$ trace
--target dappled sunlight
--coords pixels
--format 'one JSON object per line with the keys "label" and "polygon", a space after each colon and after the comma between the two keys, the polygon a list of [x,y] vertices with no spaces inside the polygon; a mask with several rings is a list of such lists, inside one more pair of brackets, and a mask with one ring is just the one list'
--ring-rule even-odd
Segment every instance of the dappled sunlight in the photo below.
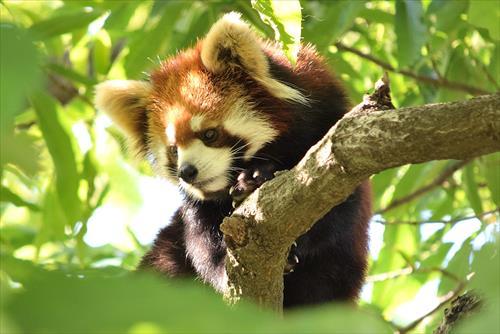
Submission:
{"label": "dappled sunlight", "polygon": [[[402,107],[466,100],[499,91],[500,5],[497,1],[382,0],[350,1],[247,0],[243,1],[199,1],[2,1],[0,5],[0,117],[0,261],[0,333],[8,333],[226,333],[431,333],[436,329],[451,301],[468,291],[479,291],[489,307],[479,310],[477,317],[466,318],[457,333],[498,332],[499,278],[500,192],[500,152],[461,161],[453,160],[433,161],[387,169],[371,177],[373,214],[369,227],[368,269],[358,308],[329,305],[295,310],[282,318],[245,300],[232,309],[202,279],[170,279],[136,271],[138,263],[182,203],[177,187],[154,175],[148,159],[165,173],[166,154],[179,154],[164,147],[167,138],[176,136],[174,127],[153,124],[161,140],[152,143],[146,130],[153,125],[149,116],[152,103],[170,121],[181,114],[190,115],[194,108],[229,113],[237,120],[225,126],[262,139],[259,148],[291,129],[288,120],[267,120],[294,113],[294,99],[278,100],[292,91],[314,104],[332,96],[316,96],[309,88],[329,84],[321,81],[323,68],[309,76],[304,74],[316,64],[297,62],[301,42],[313,44],[340,81],[351,104],[357,105],[386,71],[389,77],[393,104]],[[169,102],[139,103],[135,95],[122,103],[131,107],[141,152],[133,151],[133,144],[94,103],[96,84],[115,79],[128,88],[126,80],[146,80],[162,60],[196,44],[225,12],[236,11],[261,36],[275,41],[285,55],[275,59],[269,55],[261,57],[266,76],[259,85],[238,58],[230,71],[217,74],[224,91],[206,88],[210,78],[204,64],[168,87]],[[330,140],[315,152],[312,170],[298,169],[293,183],[309,186],[320,169],[322,173],[335,165]],[[251,211],[259,224],[267,219],[258,188]],[[299,89],[287,76],[294,63],[302,81],[311,81]],[[305,132],[313,127],[306,116],[292,125],[313,138],[318,134]],[[283,144],[291,153],[305,139],[293,137]],[[252,112],[225,97],[244,96]],[[359,234],[340,247],[341,251],[359,246]],[[335,220],[349,232],[348,214]],[[172,249],[185,247],[183,237],[172,241]],[[206,125],[194,117],[191,125],[200,131]],[[189,255],[176,260],[192,270]],[[308,247],[322,247],[321,240],[310,240]],[[284,194],[264,198],[278,203]],[[269,133],[252,133],[266,124]],[[390,120],[392,125],[401,122],[395,112]],[[246,268],[240,267],[241,276],[254,274]],[[339,264],[348,272],[354,263]],[[245,84],[231,85],[238,76]],[[369,136],[385,136],[382,130]],[[210,232],[222,238],[216,227]],[[232,56],[220,50],[221,58]],[[196,242],[212,245],[204,239]]]}

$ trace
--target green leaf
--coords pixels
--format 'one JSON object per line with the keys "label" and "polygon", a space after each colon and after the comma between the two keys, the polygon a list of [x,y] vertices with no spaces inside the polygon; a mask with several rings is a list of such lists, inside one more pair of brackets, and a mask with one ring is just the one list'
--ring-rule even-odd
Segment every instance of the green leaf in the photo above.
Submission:
{"label": "green leaf", "polygon": [[0,35],[2,46],[0,49],[0,113],[1,121],[0,123],[2,135],[12,125],[15,114],[19,112],[22,106],[23,99],[30,90],[39,84],[40,78],[40,72],[38,68],[38,54],[31,37],[26,31],[9,24],[0,24]]}
{"label": "green leaf", "polygon": [[497,318],[500,313],[500,286],[498,283],[500,280],[500,268],[499,264],[500,245],[498,232],[495,234],[496,241],[484,245],[479,252],[475,252],[472,266],[475,273],[472,278],[471,289],[480,292],[480,297],[483,298],[480,312],[472,312],[466,321],[459,322],[457,328],[453,329],[457,334],[480,333],[500,333],[500,323]]}
{"label": "green leaf", "polygon": [[[10,24],[2,23],[0,26],[0,38],[1,42],[0,53],[0,152],[0,174],[3,165],[10,161],[25,161],[22,157],[19,145],[20,141],[27,142],[20,137],[13,134],[14,118],[22,109],[27,95],[40,84],[41,72],[38,67],[39,56],[29,33]],[[24,165],[31,169],[35,164],[29,162]]]}
{"label": "green leaf", "polygon": [[130,44],[129,49],[130,51],[125,60],[125,70],[128,77],[133,78],[138,76],[142,71],[146,70],[149,64],[153,64],[152,59],[155,59],[164,44],[168,43],[173,33],[175,27],[175,23],[183,9],[187,8],[190,3],[181,1],[173,1],[165,4],[162,14],[156,25],[153,26],[150,30],[141,32],[137,35],[134,41]]}
{"label": "green leaf", "polygon": [[137,8],[142,2],[136,1],[132,2],[128,1],[126,2],[121,2],[117,4],[119,7],[112,10],[103,27],[105,29],[109,31],[115,30],[120,31],[124,31],[128,24],[131,18],[134,14]]}
{"label": "green leaf", "polygon": [[[450,261],[445,269],[453,274],[459,278],[465,280],[466,276],[470,273],[471,269],[469,260],[472,252],[472,247],[470,238],[467,238],[464,242],[461,247],[458,251],[453,257]],[[457,282],[445,276],[441,280],[438,289],[440,295],[445,294],[457,287]]]}
{"label": "green leaf", "polygon": [[[411,165],[404,175],[401,178],[397,184],[394,192],[393,199],[396,200],[409,194],[413,192],[416,188],[426,185],[421,183],[422,176],[428,172],[429,166],[428,164],[417,164],[415,165]],[[428,177],[425,181],[429,182]]]}
{"label": "green leaf", "polygon": [[[160,333],[323,333],[391,333],[391,328],[377,316],[348,306],[336,305],[301,310],[290,313],[283,319],[268,311],[263,311],[252,305],[240,302],[236,308],[228,307],[219,295],[195,282],[179,281],[169,281],[153,276],[141,274],[105,278],[94,275],[70,275],[59,272],[36,271],[25,261],[17,261],[7,257],[11,269],[19,271],[16,277],[23,277],[24,289],[8,300],[4,309],[15,324],[25,333],[144,333],[145,328]],[[192,321],[195,313],[197,321]]]}
{"label": "green leaf", "polygon": [[53,63],[49,63],[46,67],[47,69],[72,81],[82,84],[86,86],[91,87],[97,84],[97,81],[92,78],[83,75],[73,70],[74,69],[67,68],[58,64]]}
{"label": "green leaf", "polygon": [[6,187],[2,186],[0,186],[0,201],[4,202],[8,202],[14,204],[15,206],[22,207],[26,207],[34,211],[39,211],[40,208],[35,204],[29,202],[23,199],[18,195],[16,194]]}
{"label": "green leaf", "polygon": [[489,73],[491,73],[495,79],[498,86],[500,83],[500,79],[499,75],[500,71],[500,42],[496,42],[495,44],[495,48],[491,51],[491,59],[488,68]]}
{"label": "green leaf", "polygon": [[435,243],[436,246],[440,246],[436,249],[432,249],[432,254],[428,257],[424,259],[421,263],[422,268],[424,268],[441,267],[442,263],[449,251],[453,245],[453,243]]}
{"label": "green leaf", "polygon": [[2,271],[6,271],[13,281],[21,283],[27,282],[34,277],[41,277],[45,272],[40,268],[35,266],[31,261],[21,260],[6,254],[0,251],[0,261],[2,265]]}
{"label": "green leaf", "polygon": [[40,92],[33,95],[31,101],[39,120],[39,126],[41,130],[54,164],[56,173],[56,186],[58,197],[65,214],[68,224],[72,225],[80,218],[81,212],[81,204],[78,196],[79,180],[79,176],[70,137],[64,128],[61,123],[56,100],[44,93]]}
{"label": "green leaf", "polygon": [[396,0],[395,30],[397,37],[397,43],[398,51],[397,55],[400,68],[414,64],[416,60],[421,57],[421,48],[427,40],[427,30],[423,18],[423,10],[421,0]]}
{"label": "green leaf", "polygon": [[2,139],[3,143],[0,158],[0,164],[11,164],[17,167],[28,176],[33,177],[41,170],[41,163],[40,159],[41,149],[39,143],[39,139],[32,135],[26,132],[20,132],[16,131],[15,133],[10,133],[2,134]]}
{"label": "green leaf", "polygon": [[38,235],[37,233],[36,245],[40,246],[44,243],[53,240],[61,241],[66,239],[65,231],[65,227],[70,223],[68,219],[68,214],[65,212],[57,192],[56,185],[54,185],[54,180],[51,181],[45,190],[44,194],[42,210],[42,225]]}
{"label": "green leaf", "polygon": [[497,40],[500,40],[500,6],[497,1],[485,0],[474,0],[470,1],[468,14],[469,22],[478,27],[484,28],[488,30],[491,37]]}
{"label": "green leaf", "polygon": [[14,250],[19,248],[25,245],[32,244],[34,240],[37,233],[37,230],[31,226],[24,225],[20,224],[11,224],[0,227],[0,241],[3,246],[7,246]]}
{"label": "green leaf", "polygon": [[319,50],[326,50],[333,43],[354,24],[354,20],[365,6],[365,1],[363,0],[356,1],[344,0],[339,0],[341,1],[330,2],[322,8],[323,10],[317,14],[321,15],[303,30],[304,39],[313,43],[317,46]]}
{"label": "green leaf", "polygon": [[429,6],[427,10],[427,15],[432,16],[435,20],[435,27],[439,30],[448,33],[457,28],[457,27],[461,21],[461,15],[467,11],[469,4],[468,0],[451,1],[443,0],[433,0]]}
{"label": "green leaf", "polygon": [[92,151],[88,151],[84,158],[83,164],[82,179],[87,180],[87,194],[86,199],[88,204],[95,191],[95,178],[97,177],[98,173],[96,166],[95,159],[94,155]]}
{"label": "green leaf", "polygon": [[[406,261],[405,257],[412,258],[417,249],[417,235],[415,226],[400,224],[402,225],[387,226],[384,233],[384,246],[379,255],[379,259],[373,263],[370,274],[379,274],[398,270],[409,266],[410,264]],[[372,301],[384,310],[388,311],[399,303],[402,295],[395,295],[390,291],[404,291],[404,295],[408,298],[412,298],[418,291],[420,287],[420,283],[416,280],[406,277],[403,278],[378,282],[374,284],[372,295]]]}
{"label": "green leaf", "polygon": [[379,9],[371,8],[363,8],[359,14],[360,17],[362,17],[367,20],[380,23],[387,24],[392,24],[394,21],[394,15],[385,11]]}
{"label": "green leaf", "polygon": [[176,50],[183,49],[190,47],[196,43],[196,40],[205,35],[209,30],[215,19],[215,15],[210,15],[208,5],[197,3],[193,3],[189,10],[186,10],[183,16],[183,27],[182,31],[177,31],[171,37],[168,44],[165,49],[165,54],[169,55],[175,53]]}
{"label": "green leaf", "polygon": [[481,157],[478,165],[480,169],[481,174],[484,175],[493,203],[498,207],[500,207],[500,153],[496,153]]}
{"label": "green leaf", "polygon": [[300,2],[297,0],[282,1],[276,0],[252,0],[251,3],[253,8],[259,12],[260,18],[274,30],[276,40],[280,41],[285,54],[292,64],[295,64],[300,47],[301,31],[301,25],[302,15]]}
{"label": "green leaf", "polygon": [[98,73],[105,75],[108,71],[110,66],[111,58],[111,40],[109,34],[104,30],[100,30],[95,37],[92,51],[93,59],[95,68]]}
{"label": "green leaf", "polygon": [[474,167],[474,163],[469,163],[463,170],[462,176],[462,180],[464,184],[465,190],[466,195],[469,202],[476,215],[479,215],[483,213],[483,208],[480,196],[478,191],[478,187],[477,183],[475,179]]}
{"label": "green leaf", "polygon": [[[461,83],[474,83],[476,87],[487,89],[487,81],[484,77],[482,71],[471,63],[471,59],[463,45],[460,45],[452,50],[449,62],[444,76],[450,81]],[[439,89],[439,92],[436,99],[440,102],[445,102],[459,100],[464,100],[468,98],[468,95],[462,91],[447,89],[443,87]]]}
{"label": "green leaf", "polygon": [[380,173],[373,176],[372,181],[373,193],[376,194],[375,199],[375,209],[377,210],[382,208],[381,205],[386,206],[388,203],[382,203],[382,200],[389,197],[389,194],[386,194],[396,179],[399,168],[394,168],[383,171]]}
{"label": "green leaf", "polygon": [[59,15],[54,16],[42,21],[37,22],[30,27],[30,31],[39,39],[46,39],[86,27],[93,21],[99,17],[103,12],[99,10],[88,7],[75,9],[67,13],[62,13]]}

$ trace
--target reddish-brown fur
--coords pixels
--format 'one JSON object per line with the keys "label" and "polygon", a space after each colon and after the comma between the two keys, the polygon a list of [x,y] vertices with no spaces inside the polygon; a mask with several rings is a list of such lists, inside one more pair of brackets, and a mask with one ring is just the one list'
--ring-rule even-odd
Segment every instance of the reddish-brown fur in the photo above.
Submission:
{"label": "reddish-brown fur", "polygon": [[[141,150],[151,156],[152,145],[162,144],[168,147],[161,152],[169,159],[160,159],[164,165],[156,166],[161,170],[167,169],[170,176],[176,178],[178,174],[177,148],[184,149],[202,135],[189,124],[197,116],[203,115],[202,128],[218,127],[218,141],[210,142],[211,147],[233,147],[244,144],[246,138],[225,128],[220,121],[231,112],[246,112],[235,107],[238,102],[245,101],[254,113],[265,120],[265,124],[256,122],[252,131],[257,133],[272,129],[277,136],[265,141],[247,158],[234,157],[228,170],[228,177],[235,192],[229,195],[228,189],[215,190],[205,198],[194,200],[188,195],[170,222],[159,234],[152,248],[141,261],[141,268],[151,268],[170,277],[196,275],[220,291],[225,289],[226,278],[224,268],[226,248],[219,226],[224,218],[230,214],[235,193],[249,193],[278,171],[292,168],[304,155],[349,109],[349,102],[340,84],[331,73],[323,60],[311,46],[303,46],[298,54],[296,66],[292,66],[278,46],[255,39],[255,51],[244,40],[236,40],[238,36],[253,39],[252,35],[232,17],[213,31],[222,31],[223,44],[216,36],[199,41],[194,47],[167,60],[151,74],[151,92],[146,107],[135,110],[140,114],[130,119],[137,120],[136,127],[126,124],[133,136],[139,134]],[[293,252],[299,259],[294,271],[284,276],[284,305],[288,307],[332,301],[352,301],[356,299],[363,283],[367,264],[368,222],[371,214],[370,185],[366,182],[341,204],[333,208],[306,233],[297,240],[297,245]],[[202,52],[208,39],[214,53],[207,64]],[[176,138],[167,138],[168,127],[173,125]],[[263,60],[253,68],[250,60]],[[238,47],[243,47],[245,52],[238,54]],[[307,101],[300,100],[303,95]],[[127,118],[119,117],[122,122]],[[250,54],[249,59],[242,59]]]}
{"label": "reddish-brown fur", "polygon": [[[308,105],[292,103],[274,96],[261,84],[243,70],[213,74],[203,67],[200,56],[200,51],[203,42],[199,42],[195,48],[168,61],[152,74],[152,79],[155,87],[154,100],[154,114],[163,113],[167,110],[174,110],[170,116],[166,113],[165,118],[175,122],[179,145],[184,145],[196,136],[187,125],[191,116],[202,114],[209,118],[216,119],[222,117],[236,98],[243,96],[249,99],[257,110],[267,117],[280,134],[279,138],[261,150],[258,155],[271,158],[271,170],[289,169],[297,163],[311,145],[321,138],[326,132],[349,109],[349,104],[340,85],[312,47],[303,47],[299,53],[296,66],[292,67],[286,58],[276,46],[269,44],[262,44],[263,49],[269,60],[271,74],[280,80],[300,90],[310,100]],[[299,260],[294,272],[285,276],[284,302],[287,307],[304,304],[324,302],[330,300],[355,300],[362,286],[367,263],[367,227],[371,213],[370,190],[369,184],[365,183],[345,202],[333,209],[308,232],[297,240],[298,245],[296,250]],[[142,265],[155,267],[171,276],[193,272],[193,262],[184,260],[181,241],[175,241],[172,236],[181,231],[184,237],[177,235],[186,242],[187,259],[190,254],[212,254],[213,261],[204,262],[202,271],[211,273],[203,278],[219,288],[225,250],[221,233],[213,231],[230,211],[230,202],[220,198],[217,206],[212,202],[186,203],[173,220],[173,224],[162,231],[154,247],[143,260]],[[190,73],[198,73],[203,91],[193,91],[188,102],[183,94],[182,88]],[[256,160],[249,165],[250,170],[259,170],[261,165],[269,166],[260,160]],[[206,228],[191,226],[191,219],[201,220]],[[190,226],[186,231],[181,225]]]}

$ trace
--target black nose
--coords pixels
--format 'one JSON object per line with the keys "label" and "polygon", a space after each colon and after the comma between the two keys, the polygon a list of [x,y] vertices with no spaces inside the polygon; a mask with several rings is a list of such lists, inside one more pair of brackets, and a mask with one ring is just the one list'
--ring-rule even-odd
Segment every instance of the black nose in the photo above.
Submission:
{"label": "black nose", "polygon": [[188,183],[190,183],[195,180],[196,177],[198,173],[196,167],[190,164],[185,164],[180,167],[179,172],[179,177],[183,180]]}

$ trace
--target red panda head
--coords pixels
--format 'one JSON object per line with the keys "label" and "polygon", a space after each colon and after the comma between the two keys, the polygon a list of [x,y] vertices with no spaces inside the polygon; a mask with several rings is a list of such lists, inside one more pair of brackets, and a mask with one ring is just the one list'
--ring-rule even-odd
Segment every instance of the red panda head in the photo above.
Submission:
{"label": "red panda head", "polygon": [[[96,87],[96,107],[104,111],[123,130],[137,150],[150,160],[156,172],[181,186],[187,193],[199,199],[206,199],[226,191],[230,185],[236,160],[249,160],[262,147],[276,138],[283,129],[278,115],[271,113],[277,110],[276,105],[285,105],[290,102],[302,103],[306,100],[300,92],[271,77],[267,58],[260,40],[246,23],[235,13],[229,13],[213,25],[206,37],[193,48],[164,61],[159,68],[152,72],[150,81],[115,80],[104,82]],[[274,106],[263,106],[263,99]],[[267,113],[261,110],[267,108]]]}

